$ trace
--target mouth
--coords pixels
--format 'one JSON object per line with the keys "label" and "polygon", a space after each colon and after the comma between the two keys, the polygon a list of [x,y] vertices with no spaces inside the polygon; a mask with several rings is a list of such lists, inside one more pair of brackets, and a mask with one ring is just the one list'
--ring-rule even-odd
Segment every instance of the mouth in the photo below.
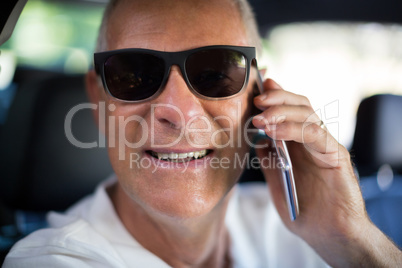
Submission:
{"label": "mouth", "polygon": [[165,153],[156,152],[151,150],[146,151],[146,152],[155,158],[163,161],[178,162],[186,162],[204,158],[204,157],[212,152],[212,150],[203,150],[184,153],[173,152]]}

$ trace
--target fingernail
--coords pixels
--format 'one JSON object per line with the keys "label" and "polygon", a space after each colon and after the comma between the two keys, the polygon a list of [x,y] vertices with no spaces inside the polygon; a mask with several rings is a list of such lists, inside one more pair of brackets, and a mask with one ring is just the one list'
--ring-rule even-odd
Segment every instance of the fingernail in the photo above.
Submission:
{"label": "fingernail", "polygon": [[266,94],[262,94],[258,96],[258,99],[261,101],[265,100],[267,97],[267,95]]}
{"label": "fingernail", "polygon": [[265,123],[265,118],[263,116],[259,115],[255,116],[254,115],[254,119],[258,121],[256,122],[255,122],[258,126],[262,127],[265,126],[266,122]]}

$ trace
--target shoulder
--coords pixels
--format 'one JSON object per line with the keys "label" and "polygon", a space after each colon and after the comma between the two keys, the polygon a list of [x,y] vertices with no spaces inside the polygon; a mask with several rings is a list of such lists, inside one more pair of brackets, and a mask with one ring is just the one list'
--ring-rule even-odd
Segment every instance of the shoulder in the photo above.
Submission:
{"label": "shoulder", "polygon": [[51,212],[48,216],[49,228],[37,231],[18,242],[11,250],[6,259],[4,267],[120,267],[126,267],[130,264],[139,267],[168,267],[165,263],[140,245],[127,231],[121,222],[105,189],[110,182],[99,186],[95,193],[79,202],[63,214]]}
{"label": "shoulder", "polygon": [[[124,264],[111,243],[100,229],[97,223],[102,214],[98,213],[96,209],[107,215],[113,214],[112,206],[107,204],[108,201],[102,184],[96,191],[94,195],[89,196],[80,201],[65,213],[60,213],[50,212],[48,216],[48,220],[50,228],[41,229],[33,233],[16,243],[7,256],[3,267],[95,267],[123,267]],[[107,226],[103,229],[108,229]]]}
{"label": "shoulder", "polygon": [[42,229],[33,233],[20,241],[12,248],[5,261],[4,267],[95,267],[105,267],[109,266],[120,267],[124,266],[110,244],[100,235],[89,226],[88,223],[82,220],[78,220],[62,227]]}

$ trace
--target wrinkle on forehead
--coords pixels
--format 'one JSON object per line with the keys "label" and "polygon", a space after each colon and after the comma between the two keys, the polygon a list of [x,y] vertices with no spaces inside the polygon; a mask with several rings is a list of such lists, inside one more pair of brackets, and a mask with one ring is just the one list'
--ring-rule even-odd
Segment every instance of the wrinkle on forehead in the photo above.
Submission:
{"label": "wrinkle on forehead", "polygon": [[[244,26],[242,22],[240,14],[234,5],[231,0],[212,0],[194,1],[190,0],[182,1],[143,1],[125,1],[117,6],[110,18],[107,34],[109,49],[113,49],[127,47],[139,47],[162,50],[163,46],[165,50],[175,51],[190,48],[185,46],[191,43],[199,43],[195,46],[222,44],[244,45],[248,44]],[[168,43],[175,43],[183,48],[167,46]]]}

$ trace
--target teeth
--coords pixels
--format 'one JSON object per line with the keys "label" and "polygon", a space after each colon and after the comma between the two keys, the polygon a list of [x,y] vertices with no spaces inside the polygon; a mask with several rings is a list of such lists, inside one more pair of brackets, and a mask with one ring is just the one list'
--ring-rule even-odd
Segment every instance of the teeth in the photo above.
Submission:
{"label": "teeth", "polygon": [[168,159],[169,157],[169,155],[164,153],[162,154],[163,153],[155,155],[160,159]]}
{"label": "teeth", "polygon": [[197,159],[203,157],[207,154],[207,150],[202,150],[200,151],[191,152],[185,153],[173,153],[175,152],[167,153],[162,153],[152,152],[152,155],[158,158],[159,159],[172,159],[170,160],[184,159],[193,157]]}
{"label": "teeth", "polygon": [[187,158],[187,153],[181,153],[179,154],[178,155],[179,160],[180,159]]}

